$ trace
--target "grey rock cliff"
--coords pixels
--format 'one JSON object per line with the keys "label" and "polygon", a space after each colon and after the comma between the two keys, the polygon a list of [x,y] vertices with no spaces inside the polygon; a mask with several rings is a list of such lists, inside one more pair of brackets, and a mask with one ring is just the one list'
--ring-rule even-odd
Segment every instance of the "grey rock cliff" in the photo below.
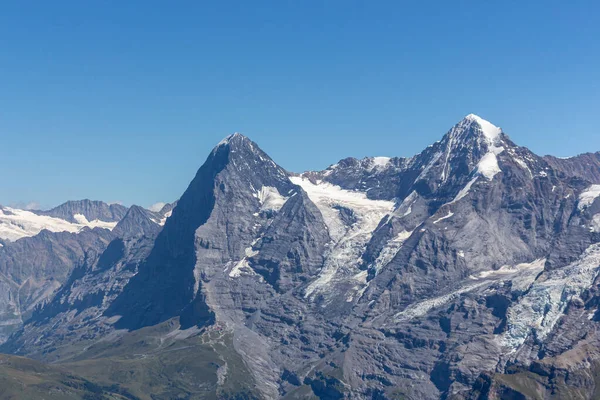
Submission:
{"label": "grey rock cliff", "polygon": [[[501,129],[471,114],[454,126],[442,139],[412,158],[345,159],[323,171],[292,174],[282,169],[254,143],[238,133],[227,138],[212,151],[160,230],[160,216],[133,206],[113,232],[123,237],[114,239],[105,250],[88,253],[50,303],[36,310],[31,322],[12,336],[1,349],[55,362],[65,357],[92,358],[87,349],[109,342],[122,347],[127,338],[167,326],[176,328],[158,341],[198,338],[220,356],[218,385],[225,386],[228,370],[240,357],[252,383],[237,388],[237,395],[262,398],[379,399],[459,399],[530,396],[532,386],[542,398],[551,398],[558,392],[593,399],[597,390],[594,377],[598,370],[598,270],[600,266],[600,190],[597,155],[589,154],[565,160],[538,156],[513,142]],[[225,348],[217,347],[211,339],[232,338]]]}

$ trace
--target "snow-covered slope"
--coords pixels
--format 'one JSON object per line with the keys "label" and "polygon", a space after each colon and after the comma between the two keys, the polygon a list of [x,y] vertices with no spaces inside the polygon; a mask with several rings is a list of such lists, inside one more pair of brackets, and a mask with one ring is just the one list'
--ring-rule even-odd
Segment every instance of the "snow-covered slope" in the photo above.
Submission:
{"label": "snow-covered slope", "polygon": [[338,279],[347,279],[352,275],[357,282],[356,291],[362,290],[362,285],[366,282],[366,271],[360,271],[358,268],[364,248],[371,238],[374,231],[384,217],[393,211],[395,203],[391,201],[368,199],[364,192],[345,190],[335,185],[321,181],[312,182],[304,177],[291,177],[292,182],[302,187],[320,211],[328,228],[332,242],[326,255],[325,264],[318,278],[309,285],[305,293],[307,297],[317,294],[328,292],[330,281]]}
{"label": "snow-covered slope", "polygon": [[30,211],[23,210],[7,207],[0,207],[0,239],[11,241],[15,241],[21,238],[34,236],[40,233],[43,229],[53,232],[68,232],[75,233],[86,227],[91,228],[102,228],[112,230],[117,224],[117,222],[108,222],[99,220],[89,221],[83,214],[76,214],[72,217],[78,222],[72,223],[63,219],[37,214]]}

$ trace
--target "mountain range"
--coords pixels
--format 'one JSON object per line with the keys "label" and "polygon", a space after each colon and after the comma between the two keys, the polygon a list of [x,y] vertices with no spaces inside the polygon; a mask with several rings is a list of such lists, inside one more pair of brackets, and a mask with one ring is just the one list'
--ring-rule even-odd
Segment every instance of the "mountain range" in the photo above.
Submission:
{"label": "mountain range", "polygon": [[324,170],[297,174],[283,169],[247,137],[237,133],[226,138],[214,148],[181,197],[158,212],[86,200],[66,203],[50,211],[27,211],[0,206],[0,352],[7,353],[8,370],[27,382],[31,398],[95,398],[163,399],[555,399],[600,397],[600,278],[600,153],[589,153],[566,159],[538,155],[514,143],[501,129],[472,113],[457,123],[441,139],[413,157],[346,158]]}

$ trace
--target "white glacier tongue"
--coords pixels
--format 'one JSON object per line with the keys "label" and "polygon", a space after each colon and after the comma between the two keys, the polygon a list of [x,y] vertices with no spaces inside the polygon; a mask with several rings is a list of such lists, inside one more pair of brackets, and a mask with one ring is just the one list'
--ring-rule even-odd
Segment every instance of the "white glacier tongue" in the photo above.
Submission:
{"label": "white glacier tongue", "polygon": [[[319,209],[328,228],[332,242],[326,257],[325,264],[318,277],[306,289],[305,296],[308,297],[326,290],[336,278],[358,274],[358,265],[362,252],[381,220],[393,210],[395,202],[389,201],[368,199],[365,193],[345,190],[337,186],[321,181],[314,183],[303,177],[291,177],[292,182],[305,190],[311,200]],[[345,224],[340,214],[340,207],[344,207],[352,212],[355,222],[349,225]]]}
{"label": "white glacier tongue", "polygon": [[513,287],[517,290],[526,290],[534,282],[536,277],[544,268],[545,259],[539,259],[528,263],[524,263],[513,266],[504,266],[497,270],[484,271],[476,275],[469,276],[469,281],[461,287],[454,291],[443,295],[431,298],[412,304],[394,316],[394,321],[397,322],[409,320],[426,315],[429,311],[435,308],[446,304],[458,298],[461,294],[474,291],[487,289],[491,285],[499,281],[511,281]]}
{"label": "white glacier tongue", "polygon": [[547,272],[542,278],[534,282],[527,294],[508,309],[508,329],[499,339],[499,343],[509,349],[511,353],[515,353],[525,341],[529,335],[535,334],[536,338],[543,340],[552,330],[562,315],[569,302],[580,295],[591,286],[597,276],[600,265],[600,244],[595,244],[590,246],[578,260],[565,267]]}
{"label": "white glacier tongue", "polygon": [[53,232],[70,232],[74,233],[78,232],[85,227],[93,228],[97,227],[112,230],[117,224],[117,222],[107,222],[98,220],[92,221],[88,221],[82,214],[76,214],[74,217],[77,223],[72,223],[62,219],[53,217],[36,214],[32,212],[23,210],[6,207],[0,207],[0,238],[5,240],[14,241],[24,237],[29,237],[37,235],[44,229]]}

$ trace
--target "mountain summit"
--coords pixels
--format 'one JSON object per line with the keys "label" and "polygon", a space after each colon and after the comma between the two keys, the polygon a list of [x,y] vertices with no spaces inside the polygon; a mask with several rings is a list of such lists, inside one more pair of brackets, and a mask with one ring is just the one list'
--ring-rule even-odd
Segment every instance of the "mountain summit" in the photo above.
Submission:
{"label": "mountain summit", "polygon": [[[147,261],[140,266],[140,271],[128,286],[132,289],[126,291],[116,301],[108,312],[122,315],[119,325],[130,328],[151,325],[181,314],[184,326],[211,323],[215,317],[206,305],[206,294],[202,292],[203,278],[208,273],[197,264],[204,261],[198,258],[200,253],[206,253],[206,261],[223,251],[213,262],[225,259],[242,259],[251,237],[255,237],[258,228],[270,214],[280,209],[288,198],[296,193],[296,189],[287,177],[287,173],[273,162],[253,141],[237,133],[226,138],[216,146],[178,202],[163,230],[158,236],[155,246]],[[171,293],[167,298],[164,293]]]}
{"label": "mountain summit", "polygon": [[[438,141],[412,157],[346,158],[324,170],[289,174],[249,139],[239,134],[229,135],[214,148],[169,215],[132,207],[113,230],[84,230],[96,243],[79,250],[69,276],[62,276],[51,299],[20,315],[25,325],[8,339],[1,350],[59,363],[91,374],[89,380],[109,369],[122,389],[160,398],[200,398],[437,399],[594,397],[600,388],[592,377],[600,375],[600,281],[600,159],[594,153],[566,160],[539,156],[516,144],[497,126],[471,113],[460,121]],[[58,239],[48,232],[0,247],[0,273],[11,277],[15,293],[23,293],[25,276],[14,274],[27,263],[14,264],[34,243],[50,261]],[[5,299],[7,321],[12,299]]]}

